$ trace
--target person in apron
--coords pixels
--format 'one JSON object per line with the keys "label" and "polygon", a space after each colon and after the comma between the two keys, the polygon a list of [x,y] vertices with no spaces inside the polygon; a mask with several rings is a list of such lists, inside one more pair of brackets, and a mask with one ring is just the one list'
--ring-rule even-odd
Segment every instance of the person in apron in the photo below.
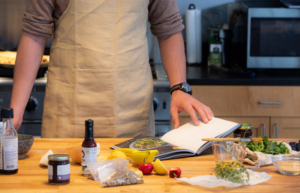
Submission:
{"label": "person in apron", "polygon": [[[66,10],[55,23],[48,72],[42,127],[42,137],[60,137],[64,138],[75,137],[84,137],[84,121],[88,119],[94,119],[94,137],[125,137],[154,136],[155,132],[154,123],[154,116],[152,103],[153,83],[149,62],[147,37],[146,36],[149,0],[92,0],[88,1],[82,0],[70,0]],[[176,98],[172,101],[171,113],[176,122],[176,114],[184,109],[188,110],[196,124],[195,110],[209,121],[213,115],[209,108],[197,101],[189,95],[180,91],[175,91]],[[174,71],[167,61],[165,66],[171,85],[185,80],[185,58],[183,66]],[[18,93],[21,82],[18,77],[14,82],[14,86],[11,107],[17,109]],[[170,45],[164,45],[165,39],[160,39],[160,45],[162,49],[162,55],[167,56]],[[32,87],[34,78],[30,76],[31,84],[26,85],[28,96]],[[18,54],[15,75],[18,71],[18,61],[22,59],[22,54]],[[20,44],[21,50],[26,40],[22,38]],[[34,45],[39,49],[44,46],[42,43]],[[26,105],[26,100],[23,99],[22,107]],[[197,108],[191,106],[197,103]],[[162,56],[162,60],[169,58]],[[178,73],[171,73],[183,69]],[[193,104],[187,105],[191,100]],[[193,113],[191,107],[195,109]]]}

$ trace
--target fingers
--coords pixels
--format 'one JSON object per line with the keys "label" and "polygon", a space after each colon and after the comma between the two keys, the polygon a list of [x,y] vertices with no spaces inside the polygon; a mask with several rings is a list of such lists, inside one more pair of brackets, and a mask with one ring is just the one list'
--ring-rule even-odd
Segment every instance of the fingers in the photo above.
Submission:
{"label": "fingers", "polygon": [[170,111],[172,118],[175,128],[175,129],[179,127],[179,117],[178,112],[176,108],[173,108],[171,107]]}
{"label": "fingers", "polygon": [[195,109],[202,119],[204,123],[208,123],[209,121],[210,119],[211,121],[211,117],[207,115],[206,111],[204,107],[204,106],[199,105],[199,103],[193,103],[193,108]]}
{"label": "fingers", "polygon": [[215,116],[211,109],[207,106],[206,106],[208,110],[209,115],[210,113],[211,118],[213,118]]}
{"label": "fingers", "polygon": [[185,109],[192,119],[195,125],[199,126],[200,124],[199,120],[194,109],[190,104],[189,106],[185,108]]}
{"label": "fingers", "polygon": [[198,100],[187,94],[182,92],[174,92],[172,96],[171,107],[170,112],[176,129],[177,128],[179,127],[179,117],[178,113],[179,113],[183,110],[184,110],[189,114],[195,125],[200,125],[199,119],[198,118],[196,112],[200,115],[204,123],[208,123],[214,116],[214,115],[210,108],[198,101]]}
{"label": "fingers", "polygon": [[209,121],[212,120],[213,114],[209,107],[206,106],[202,104],[202,106],[201,106],[203,109],[205,113],[205,114]]}
{"label": "fingers", "polygon": [[198,102],[203,108],[207,116],[210,118],[214,117],[214,115],[210,108],[207,106],[198,101]]}
{"label": "fingers", "polygon": [[14,127],[17,132],[21,126],[23,119],[19,120],[16,118],[13,119],[14,123],[13,121],[14,125]]}

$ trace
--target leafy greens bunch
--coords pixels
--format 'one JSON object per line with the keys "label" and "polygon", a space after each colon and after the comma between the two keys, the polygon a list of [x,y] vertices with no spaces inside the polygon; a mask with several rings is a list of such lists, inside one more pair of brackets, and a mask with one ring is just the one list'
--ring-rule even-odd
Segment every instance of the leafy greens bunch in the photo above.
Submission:
{"label": "leafy greens bunch", "polygon": [[288,154],[290,153],[289,150],[283,142],[280,142],[279,144],[276,142],[270,141],[266,135],[264,138],[263,136],[263,141],[261,142],[251,142],[247,144],[247,148],[248,148],[252,151],[256,151],[261,152],[267,154],[274,154],[272,155],[281,154]]}

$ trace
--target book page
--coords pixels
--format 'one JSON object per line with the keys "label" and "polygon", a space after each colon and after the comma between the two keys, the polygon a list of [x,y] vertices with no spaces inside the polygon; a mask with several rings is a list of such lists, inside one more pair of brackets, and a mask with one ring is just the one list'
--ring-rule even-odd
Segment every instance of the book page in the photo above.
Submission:
{"label": "book page", "polygon": [[164,141],[175,145],[192,151],[196,153],[205,143],[208,143],[206,141],[202,141],[202,138],[213,138],[217,137],[226,136],[227,135],[240,126],[240,124],[232,122],[217,118],[214,117],[210,122],[206,124],[204,123],[200,120],[200,124],[201,125],[197,126],[192,121],[182,126],[177,129],[172,130],[164,135],[160,138]]}

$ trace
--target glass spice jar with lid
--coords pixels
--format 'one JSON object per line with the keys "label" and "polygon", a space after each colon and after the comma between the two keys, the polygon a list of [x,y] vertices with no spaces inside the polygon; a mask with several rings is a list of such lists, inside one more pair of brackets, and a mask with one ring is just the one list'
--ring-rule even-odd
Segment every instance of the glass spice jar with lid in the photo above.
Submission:
{"label": "glass spice jar with lid", "polygon": [[253,126],[249,124],[243,123],[242,123],[240,127],[234,131],[234,137],[237,138],[252,138],[253,136]]}
{"label": "glass spice jar with lid", "polygon": [[67,154],[53,154],[48,156],[48,179],[50,184],[60,184],[58,185],[64,184],[68,184],[70,181],[70,163],[69,158],[71,157]]}

